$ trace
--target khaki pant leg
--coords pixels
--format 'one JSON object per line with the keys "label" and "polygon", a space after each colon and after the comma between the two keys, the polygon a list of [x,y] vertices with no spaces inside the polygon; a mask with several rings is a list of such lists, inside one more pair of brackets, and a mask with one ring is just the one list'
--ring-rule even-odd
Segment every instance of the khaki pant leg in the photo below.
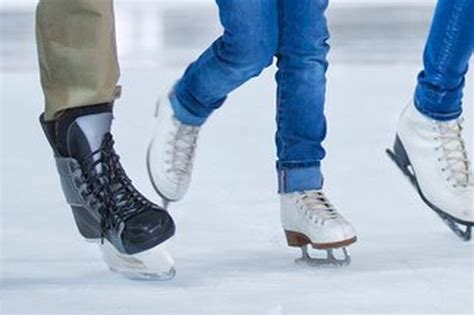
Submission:
{"label": "khaki pant leg", "polygon": [[45,97],[45,120],[52,120],[59,111],[70,108],[99,104],[113,101],[119,94],[117,83],[120,75],[117,55],[115,33],[113,5],[113,0],[40,0],[37,9],[36,23],[37,43],[41,81]]}

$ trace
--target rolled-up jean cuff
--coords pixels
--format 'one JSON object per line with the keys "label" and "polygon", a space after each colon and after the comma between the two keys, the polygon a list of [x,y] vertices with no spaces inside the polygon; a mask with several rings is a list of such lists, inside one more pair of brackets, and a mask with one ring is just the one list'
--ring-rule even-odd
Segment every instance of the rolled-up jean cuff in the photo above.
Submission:
{"label": "rolled-up jean cuff", "polygon": [[173,109],[175,117],[182,123],[187,125],[196,126],[200,126],[204,124],[207,118],[208,117],[200,117],[195,115],[185,108],[178,99],[175,93],[171,93],[169,96],[171,105]]}
{"label": "rolled-up jean cuff", "polygon": [[317,190],[321,189],[323,185],[323,177],[319,166],[314,166],[312,167],[289,169],[278,169],[278,177],[279,181],[278,186],[278,193],[280,194],[296,192],[300,191]]}

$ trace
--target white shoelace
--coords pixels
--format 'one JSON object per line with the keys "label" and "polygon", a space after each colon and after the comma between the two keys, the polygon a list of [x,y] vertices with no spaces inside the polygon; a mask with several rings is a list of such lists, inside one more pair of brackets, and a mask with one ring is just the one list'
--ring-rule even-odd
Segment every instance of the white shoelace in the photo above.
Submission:
{"label": "white shoelace", "polygon": [[297,199],[297,204],[304,214],[309,220],[322,225],[327,221],[336,219],[339,216],[335,208],[326,197],[323,192],[319,191],[306,191],[300,193]]}
{"label": "white shoelace", "polygon": [[167,143],[168,147],[166,151],[167,156],[165,163],[170,166],[167,169],[167,173],[173,174],[178,181],[185,177],[189,176],[192,170],[193,161],[196,149],[199,132],[200,128],[183,124],[173,117],[173,122],[174,128],[170,132],[170,138]]}
{"label": "white shoelace", "polygon": [[435,121],[436,129],[440,134],[434,139],[440,141],[441,143],[437,148],[442,154],[438,161],[445,162],[446,166],[442,168],[442,172],[449,172],[447,179],[449,182],[453,181],[453,187],[463,187],[474,186],[473,177],[471,171],[471,166],[464,141],[462,137],[462,124],[463,120],[462,118],[452,122],[443,122]]}

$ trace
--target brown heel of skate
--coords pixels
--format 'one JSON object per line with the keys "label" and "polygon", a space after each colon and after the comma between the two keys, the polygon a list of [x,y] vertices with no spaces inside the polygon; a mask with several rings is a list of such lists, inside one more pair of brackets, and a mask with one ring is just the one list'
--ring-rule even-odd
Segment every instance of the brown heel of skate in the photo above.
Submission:
{"label": "brown heel of skate", "polygon": [[293,247],[302,247],[311,243],[311,242],[308,237],[300,233],[285,230],[285,234],[288,246]]}

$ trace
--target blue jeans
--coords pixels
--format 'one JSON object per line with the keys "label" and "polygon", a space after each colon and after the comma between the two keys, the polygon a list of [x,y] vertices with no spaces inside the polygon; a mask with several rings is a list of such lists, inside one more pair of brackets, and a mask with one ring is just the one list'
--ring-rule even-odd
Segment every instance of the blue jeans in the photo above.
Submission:
{"label": "blue jeans", "polygon": [[468,64],[474,48],[474,28],[473,24],[474,14],[474,0],[439,0],[424,53],[424,70],[418,75],[418,84],[415,94],[415,103],[418,110],[427,116],[437,120],[450,120],[458,118],[462,113],[462,99],[465,82],[465,76],[468,70]]}
{"label": "blue jeans", "polygon": [[326,135],[326,122],[324,111],[327,62],[326,58],[329,48],[326,42],[329,36],[325,15],[329,0],[217,0],[221,22],[224,28],[224,34],[220,37],[193,63],[188,67],[183,76],[177,83],[171,96],[171,101],[176,117],[184,123],[192,125],[202,125],[213,111],[221,106],[229,93],[250,79],[257,76],[277,58],[278,71],[276,77],[278,86],[277,97],[277,129],[276,140],[278,160],[277,165],[280,193],[318,189],[322,187],[322,177],[319,164],[326,154],[321,144]]}

